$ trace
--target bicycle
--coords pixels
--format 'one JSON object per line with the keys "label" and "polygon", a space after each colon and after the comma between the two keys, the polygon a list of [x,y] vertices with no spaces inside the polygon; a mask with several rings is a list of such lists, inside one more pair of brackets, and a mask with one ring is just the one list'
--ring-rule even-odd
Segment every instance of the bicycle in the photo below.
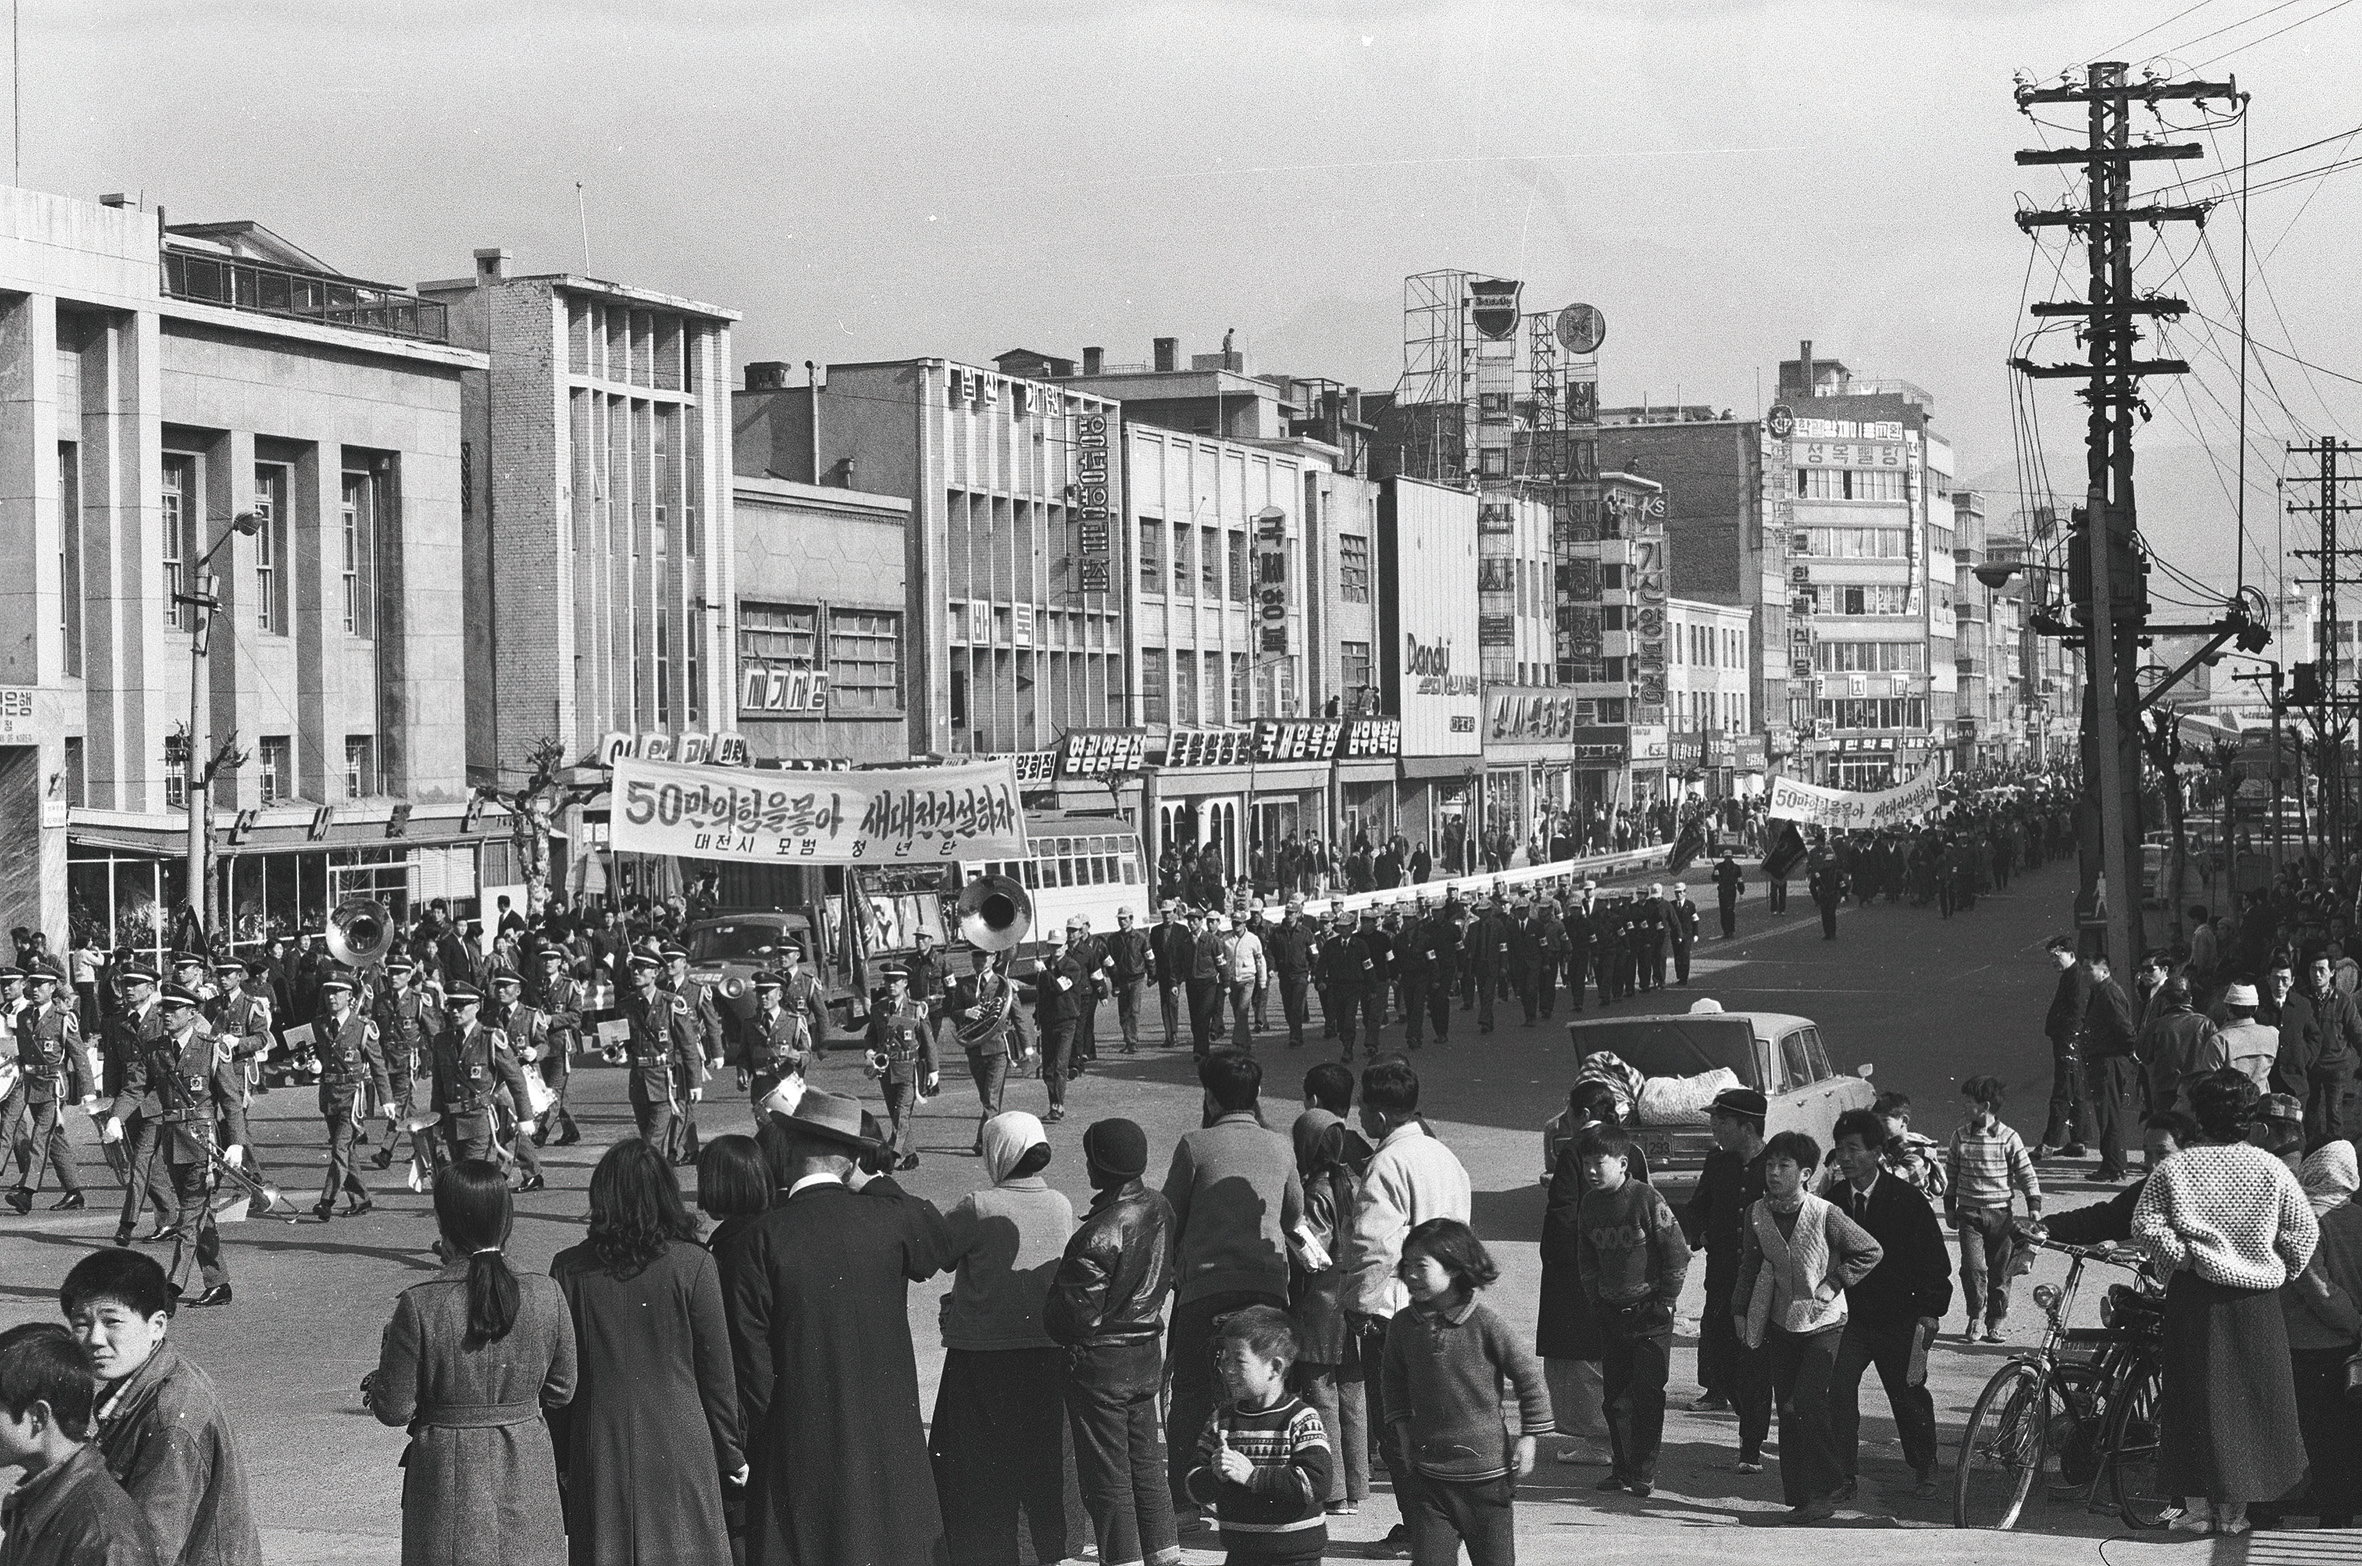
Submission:
{"label": "bicycle", "polygon": [[[2157,1414],[2162,1392],[2162,1298],[2132,1253],[2031,1238],[2025,1242],[2066,1254],[2071,1261],[2064,1286],[2038,1285],[2032,1294],[2047,1316],[2040,1345],[2013,1357],[1990,1379],[1972,1407],[1961,1441],[1955,1475],[1955,1527],[2017,1527],[2038,1478],[2054,1458],[2068,1498],[2079,1492],[2089,1508],[2106,1481],[2111,1504],[2129,1528],[2160,1529],[2179,1511],[2179,1499],[2159,1494]],[[2076,1329],[2068,1324],[2086,1265],[2093,1262],[2134,1270],[2137,1283],[2112,1285],[2102,1303],[2102,1327]]]}

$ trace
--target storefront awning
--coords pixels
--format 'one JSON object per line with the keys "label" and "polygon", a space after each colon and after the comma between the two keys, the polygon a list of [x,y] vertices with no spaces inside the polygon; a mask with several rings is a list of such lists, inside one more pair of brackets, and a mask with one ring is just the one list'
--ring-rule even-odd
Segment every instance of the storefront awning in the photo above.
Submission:
{"label": "storefront awning", "polygon": [[1483,770],[1484,758],[1477,755],[1461,756],[1406,756],[1399,759],[1400,774],[1404,780],[1461,779]]}
{"label": "storefront awning", "polygon": [[1336,775],[1339,783],[1349,785],[1367,785],[1396,782],[1398,774],[1397,759],[1390,758],[1382,760],[1342,761],[1337,764]]}

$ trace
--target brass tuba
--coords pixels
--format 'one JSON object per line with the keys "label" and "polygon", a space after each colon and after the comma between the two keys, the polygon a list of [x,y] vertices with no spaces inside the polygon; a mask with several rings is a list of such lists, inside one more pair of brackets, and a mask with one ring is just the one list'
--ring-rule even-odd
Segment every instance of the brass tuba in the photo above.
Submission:
{"label": "brass tuba", "polygon": [[1019,880],[1003,875],[982,875],[965,884],[955,905],[960,937],[977,949],[996,953],[1012,950],[1023,942],[1032,925],[1033,913],[1031,898]]}
{"label": "brass tuba", "polygon": [[391,952],[396,940],[395,926],[386,909],[373,900],[355,897],[342,902],[328,918],[325,939],[330,954],[347,967],[362,968],[381,963]]}

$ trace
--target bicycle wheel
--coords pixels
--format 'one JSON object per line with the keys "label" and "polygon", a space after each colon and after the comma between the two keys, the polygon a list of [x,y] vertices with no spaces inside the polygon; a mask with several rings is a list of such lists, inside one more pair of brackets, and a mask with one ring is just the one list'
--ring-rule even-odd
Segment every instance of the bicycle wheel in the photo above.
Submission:
{"label": "bicycle wheel", "polygon": [[2007,1529],[2016,1525],[2043,1464],[2052,1396],[2045,1372],[2036,1362],[2013,1359],[1992,1377],[1975,1402],[1963,1433],[1956,1465],[1954,1526]]}
{"label": "bicycle wheel", "polygon": [[2158,1418],[2162,1397],[2162,1368],[2155,1360],[2147,1360],[2131,1370],[2121,1384],[2109,1417],[2106,1441],[2112,1498],[2126,1526],[2146,1530],[2161,1529],[2180,1508],[2179,1498],[2165,1494],[2159,1478],[2160,1443]]}

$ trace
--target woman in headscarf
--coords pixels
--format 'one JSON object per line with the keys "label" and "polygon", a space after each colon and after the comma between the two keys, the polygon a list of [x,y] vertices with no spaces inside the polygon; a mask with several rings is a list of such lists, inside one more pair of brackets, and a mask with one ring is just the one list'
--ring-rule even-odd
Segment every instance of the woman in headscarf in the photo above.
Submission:
{"label": "woman in headscarf", "polygon": [[1043,1327],[1043,1306],[1074,1224],[1071,1203],[1041,1177],[1052,1151],[1037,1117],[1009,1111],[985,1122],[980,1138],[990,1187],[970,1194],[944,1216],[949,1237],[942,1268],[958,1275],[941,1308],[946,1353],[931,1429],[930,1453],[952,1566],[1047,1566],[1079,1552],[1093,1537],[1081,1510],[1059,1387],[1061,1353]]}
{"label": "woman in headscarf", "polygon": [[2344,1140],[2328,1143],[2305,1159],[2298,1180],[2319,1225],[2320,1241],[2306,1267],[2282,1290],[2299,1429],[2311,1473],[2307,1496],[2279,1507],[2252,1506],[2249,1520],[2259,1527],[2274,1526],[2282,1512],[2317,1515],[2323,1528],[2350,1528],[2362,1497],[2362,1410],[2344,1396],[2344,1366],[2362,1341],[2362,1211],[2352,1200],[2359,1184],[2355,1144]]}
{"label": "woman in headscarf", "polygon": [[1298,1336],[1297,1389],[1319,1414],[1336,1457],[1326,1502],[1330,1514],[1354,1514],[1369,1491],[1369,1449],[1363,1367],[1341,1302],[1345,1271],[1338,1253],[1350,1230],[1360,1191],[1355,1169],[1371,1155],[1367,1144],[1335,1114],[1315,1107],[1302,1113],[1291,1127],[1295,1155],[1304,1190],[1304,1234],[1319,1250],[1291,1248],[1291,1306]]}
{"label": "woman in headscarf", "polygon": [[2302,1483],[2306,1460],[2291,1377],[2287,1324],[2276,1294],[2307,1267],[2318,1241],[2319,1225],[2296,1179],[2282,1162],[2247,1140],[2260,1095],[2252,1082],[2237,1071],[2216,1071],[2189,1087],[2201,1140],[2166,1160],[2147,1180],[2133,1218],[2132,1238],[2167,1279],[2159,1483],[2186,1504],[2171,1526],[2188,1532],[2246,1533],[2249,1503],[2278,1501]]}

